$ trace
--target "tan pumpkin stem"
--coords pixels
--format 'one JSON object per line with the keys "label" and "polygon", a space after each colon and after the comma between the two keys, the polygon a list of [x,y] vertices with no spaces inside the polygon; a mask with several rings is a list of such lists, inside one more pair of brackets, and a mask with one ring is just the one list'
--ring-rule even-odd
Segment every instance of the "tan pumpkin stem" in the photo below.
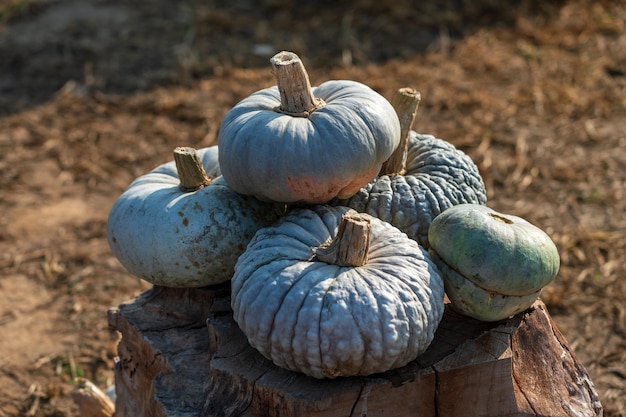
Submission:
{"label": "tan pumpkin stem", "polygon": [[325,105],[324,101],[314,96],[312,90],[308,75],[300,58],[294,53],[286,51],[282,51],[272,57],[270,60],[277,83],[281,99],[281,105],[274,110],[296,117],[308,117],[310,113]]}
{"label": "tan pumpkin stem", "polygon": [[179,187],[184,191],[187,192],[195,191],[209,184],[212,181],[208,178],[200,157],[196,149],[189,147],[177,147],[174,151],[174,157],[180,181]]}
{"label": "tan pumpkin stem", "polygon": [[408,87],[399,89],[391,100],[391,103],[395,110],[399,118],[401,127],[401,140],[399,145],[387,161],[384,162],[379,175],[401,175],[405,172],[406,158],[408,147],[408,140],[411,128],[415,119],[418,107],[421,100],[421,94],[416,90]]}
{"label": "tan pumpkin stem", "polygon": [[315,255],[318,260],[331,264],[343,266],[349,266],[353,267],[365,265],[367,261],[371,236],[371,222],[367,215],[359,213],[354,210],[350,210],[343,215],[335,238],[315,249]]}

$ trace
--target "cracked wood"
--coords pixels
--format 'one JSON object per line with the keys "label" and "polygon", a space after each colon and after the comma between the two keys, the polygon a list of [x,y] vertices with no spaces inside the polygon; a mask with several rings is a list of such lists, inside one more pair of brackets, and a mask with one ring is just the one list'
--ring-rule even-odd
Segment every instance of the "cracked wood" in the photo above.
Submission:
{"label": "cracked wood", "polygon": [[121,332],[120,359],[115,369],[118,398],[116,416],[237,417],[265,416],[270,417],[344,417],[421,416],[454,417],[477,415],[489,417],[506,416],[600,416],[602,411],[593,383],[550,317],[544,304],[538,301],[532,308],[509,319],[494,323],[487,323],[467,318],[447,309],[433,342],[427,351],[407,366],[375,376],[318,380],[276,367],[250,346],[229,312],[229,288],[181,290],[156,287],[134,300],[109,311],[109,323]]}

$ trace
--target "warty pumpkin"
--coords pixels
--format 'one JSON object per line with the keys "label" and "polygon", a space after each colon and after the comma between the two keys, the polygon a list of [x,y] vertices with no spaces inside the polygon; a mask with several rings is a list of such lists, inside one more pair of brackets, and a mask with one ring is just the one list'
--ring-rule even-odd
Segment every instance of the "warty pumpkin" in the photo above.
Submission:
{"label": "warty pumpkin", "polygon": [[409,135],[406,171],[403,175],[382,175],[375,178],[350,198],[334,200],[331,204],[348,206],[360,212],[367,213],[393,225],[426,248],[430,247],[428,236],[428,229],[433,219],[445,210],[453,206],[464,203],[485,204],[487,200],[485,187],[477,167],[468,155],[444,140],[432,136],[411,131]]}
{"label": "warty pumpkin", "polygon": [[[401,168],[396,168],[397,172],[382,173],[349,198],[332,200],[330,204],[350,207],[358,211],[370,214],[392,224],[428,250],[430,246],[428,239],[428,228],[433,219],[443,211],[455,205],[465,203],[486,204],[487,198],[485,186],[477,166],[469,156],[445,140],[410,130],[420,98],[419,93],[410,89],[400,89],[393,100],[402,126],[402,138],[407,142],[398,146],[401,157],[397,158],[401,163]],[[409,111],[409,115],[405,114],[405,108]]]}
{"label": "warty pumpkin", "polygon": [[278,85],[254,93],[237,104],[227,113],[221,124],[218,137],[220,167],[227,183],[237,192],[276,202],[324,203],[335,197],[345,198],[351,195],[377,175],[383,162],[392,154],[400,139],[400,127],[398,118],[389,101],[366,85],[351,80],[331,80],[311,88],[308,76],[298,56],[290,52],[281,52],[271,59]]}
{"label": "warty pumpkin", "polygon": [[280,208],[275,205],[259,201],[252,197],[242,196],[231,190],[220,175],[217,146],[197,150],[190,148],[177,148],[174,153],[175,160],[164,164],[134,180],[117,200],[110,211],[107,223],[107,236],[110,248],[123,266],[131,273],[155,285],[175,287],[198,287],[227,282],[232,276],[236,260],[259,227],[268,225],[280,215]]}
{"label": "warty pumpkin", "polygon": [[543,287],[555,278],[559,269],[559,255],[556,246],[545,232],[521,217],[500,213],[486,206],[471,204],[461,204],[447,210],[435,218],[429,227],[429,237],[434,258],[444,277],[446,292],[454,308],[465,315],[486,321],[494,321],[506,318],[530,307],[539,296]]}
{"label": "warty pumpkin", "polygon": [[232,305],[234,318],[253,347],[278,366],[319,378],[364,375],[382,372],[401,366],[415,359],[431,342],[444,310],[442,278],[426,251],[396,228],[366,214],[359,214],[347,207],[317,206],[293,209],[275,224],[259,230],[237,262],[232,282]]}

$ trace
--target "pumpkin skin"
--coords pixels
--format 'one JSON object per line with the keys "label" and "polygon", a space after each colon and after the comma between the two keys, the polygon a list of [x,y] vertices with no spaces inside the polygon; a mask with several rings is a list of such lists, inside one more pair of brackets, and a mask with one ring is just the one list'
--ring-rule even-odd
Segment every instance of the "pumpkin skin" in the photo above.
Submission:
{"label": "pumpkin skin", "polygon": [[228,112],[222,122],[218,138],[220,166],[224,177],[233,190],[245,195],[253,195],[260,199],[288,203],[325,203],[335,197],[345,198],[353,194],[377,175],[383,162],[390,156],[400,141],[400,124],[394,109],[386,99],[364,84],[347,80],[331,80],[311,89],[313,94],[325,102],[325,106],[318,108],[306,117],[298,117],[282,113],[276,110],[282,102],[277,86],[259,91],[241,101]]}
{"label": "pumpkin skin", "polygon": [[429,249],[428,229],[433,219],[443,211],[455,205],[466,203],[486,204],[487,199],[485,186],[477,167],[469,156],[448,142],[430,135],[419,134],[411,130],[409,134],[405,173],[401,175],[382,175],[374,179],[350,198],[334,200],[331,204],[348,206],[358,211],[370,214],[392,224],[424,247]]}
{"label": "pumpkin skin", "polygon": [[197,150],[209,178],[214,178],[210,184],[196,191],[185,192],[180,189],[178,172],[174,161],[168,162],[134,180],[113,205],[107,221],[107,235],[109,246],[122,265],[131,273],[155,285],[174,287],[199,287],[227,282],[231,278],[237,258],[257,230],[278,218],[278,212],[270,205],[249,197],[241,196],[230,189],[220,175],[217,146]]}
{"label": "pumpkin skin", "polygon": [[375,218],[371,218],[372,233],[367,264],[361,266],[346,267],[315,260],[314,249],[335,236],[343,214],[350,210],[346,207],[312,206],[292,210],[274,225],[259,230],[237,262],[232,282],[232,306],[235,319],[252,346],[278,366],[319,378],[365,375],[382,372],[404,365],[413,360],[427,348],[443,315],[443,281],[428,253],[396,228]]}
{"label": "pumpkin skin", "polygon": [[467,315],[485,321],[493,321],[503,319],[526,309],[539,297],[542,288],[557,276],[560,261],[557,248],[548,235],[542,230],[520,217],[499,213],[486,206],[462,203],[447,210],[434,219],[429,230],[429,240],[436,255],[435,259],[443,274],[447,293],[454,308]]}
{"label": "pumpkin skin", "polygon": [[507,318],[527,309],[539,298],[541,290],[525,295],[506,295],[484,289],[475,284],[470,280],[465,278],[445,263],[436,253],[432,253],[432,258],[439,268],[444,279],[444,288],[454,310],[469,317],[488,322],[501,320]]}

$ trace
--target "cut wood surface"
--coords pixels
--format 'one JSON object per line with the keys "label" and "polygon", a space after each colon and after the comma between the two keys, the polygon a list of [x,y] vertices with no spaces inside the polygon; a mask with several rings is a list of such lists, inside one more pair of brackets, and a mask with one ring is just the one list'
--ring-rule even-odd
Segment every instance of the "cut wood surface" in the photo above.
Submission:
{"label": "cut wood surface", "polygon": [[113,401],[92,382],[83,378],[77,378],[77,383],[72,392],[72,396],[77,406],[82,417],[113,417],[115,413],[115,407]]}
{"label": "cut wood surface", "polygon": [[469,416],[601,416],[602,409],[592,381],[553,322],[544,304],[539,301],[526,311],[502,322],[488,323],[463,317],[448,307],[429,350],[405,367],[374,376],[319,380],[276,367],[251,347],[231,316],[228,286],[218,288],[182,289],[155,287],[137,298],[109,311],[109,324],[122,334],[115,371],[117,396],[116,416],[155,416],[252,417],[317,416],[321,417],[428,416],[446,417]]}

